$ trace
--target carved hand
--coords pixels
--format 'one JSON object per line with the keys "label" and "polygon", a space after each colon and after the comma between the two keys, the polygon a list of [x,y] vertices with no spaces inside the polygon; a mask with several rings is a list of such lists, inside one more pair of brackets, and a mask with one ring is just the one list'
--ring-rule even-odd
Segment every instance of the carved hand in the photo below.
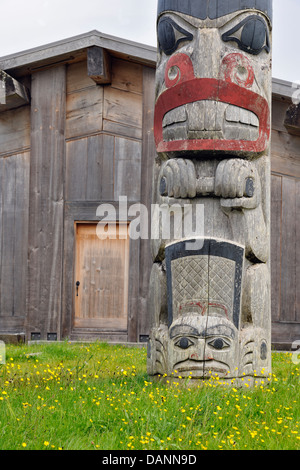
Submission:
{"label": "carved hand", "polygon": [[224,160],[220,162],[217,168],[215,182],[215,195],[221,198],[221,206],[225,209],[253,209],[257,208],[261,201],[261,185],[260,178],[254,164],[252,162],[245,160],[232,158],[228,160]]}
{"label": "carved hand", "polygon": [[195,168],[193,162],[187,159],[170,159],[163,166],[159,178],[159,193],[163,196],[173,197],[177,199],[182,198],[192,198],[196,197],[196,177]]}

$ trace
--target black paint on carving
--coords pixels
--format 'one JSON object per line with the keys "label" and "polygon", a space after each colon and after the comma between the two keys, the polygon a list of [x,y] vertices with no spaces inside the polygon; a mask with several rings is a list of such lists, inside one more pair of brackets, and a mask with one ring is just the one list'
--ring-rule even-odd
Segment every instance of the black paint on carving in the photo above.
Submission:
{"label": "black paint on carving", "polygon": [[[181,27],[174,21],[168,17],[164,17],[159,21],[157,29],[157,33],[160,51],[163,51],[166,55],[170,55],[174,53],[178,47],[181,42],[193,40],[193,35]],[[179,32],[182,36],[178,38],[178,34]],[[175,30],[178,32],[176,36]]]}
{"label": "black paint on carving", "polygon": [[219,257],[229,259],[235,261],[234,301],[233,306],[233,323],[237,329],[239,329],[240,319],[241,293],[244,252],[244,248],[236,244],[214,239],[205,239],[201,250],[186,250],[186,243],[194,243],[197,241],[195,240],[187,240],[172,244],[166,247],[165,252],[166,266],[168,297],[168,323],[170,328],[173,321],[173,308],[172,285],[172,261],[176,259],[191,256],[203,255]]}
{"label": "black paint on carving", "polygon": [[[268,29],[266,23],[262,18],[257,15],[252,15],[245,19],[233,28],[226,32],[222,36],[222,40],[225,42],[236,42],[240,49],[253,55],[258,55],[265,49],[269,54],[270,50],[270,43]],[[240,39],[234,35],[234,34],[240,30],[242,30],[240,35]]]}
{"label": "black paint on carving", "polygon": [[189,15],[203,20],[207,18],[212,19],[216,19],[236,11],[240,11],[252,9],[258,10],[266,14],[272,22],[272,0],[196,0],[158,0],[158,16],[162,13],[168,11],[173,11]]}

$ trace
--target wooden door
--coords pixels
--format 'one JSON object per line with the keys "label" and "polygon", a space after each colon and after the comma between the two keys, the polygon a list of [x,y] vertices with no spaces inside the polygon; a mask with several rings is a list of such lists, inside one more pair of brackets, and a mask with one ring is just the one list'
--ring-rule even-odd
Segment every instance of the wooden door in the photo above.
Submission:
{"label": "wooden door", "polygon": [[99,239],[96,233],[97,224],[93,223],[76,224],[76,260],[75,283],[75,307],[74,328],[92,328],[109,331],[122,331],[127,330],[128,306],[128,278],[129,244],[128,227],[127,223],[117,225],[115,239],[108,238],[104,239]]}

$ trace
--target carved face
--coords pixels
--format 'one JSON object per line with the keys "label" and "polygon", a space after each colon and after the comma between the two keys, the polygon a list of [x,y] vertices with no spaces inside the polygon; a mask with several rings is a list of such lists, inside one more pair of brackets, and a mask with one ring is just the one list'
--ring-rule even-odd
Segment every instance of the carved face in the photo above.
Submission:
{"label": "carved face", "polygon": [[233,377],[235,367],[236,353],[238,346],[238,332],[234,325],[225,318],[210,316],[202,316],[191,314],[174,321],[169,330],[169,357],[172,362],[172,373],[176,376],[199,378],[208,378],[217,374],[220,377],[229,378]]}
{"label": "carved face", "polygon": [[[271,27],[269,18],[263,12],[251,7],[256,1],[242,2],[251,5],[245,9],[224,8],[224,4],[232,5],[239,2],[192,0],[183,3],[179,11],[169,5],[178,3],[164,0],[159,2],[159,14],[157,26],[159,52],[157,67],[154,134],[158,153],[166,153],[170,158],[191,153],[195,156],[201,152],[232,154],[242,156],[249,156],[262,153],[268,150],[270,134],[271,67],[270,45],[271,41]],[[264,0],[266,5],[270,5],[270,0]],[[213,4],[215,9],[207,14]],[[220,15],[215,14],[220,10]]]}

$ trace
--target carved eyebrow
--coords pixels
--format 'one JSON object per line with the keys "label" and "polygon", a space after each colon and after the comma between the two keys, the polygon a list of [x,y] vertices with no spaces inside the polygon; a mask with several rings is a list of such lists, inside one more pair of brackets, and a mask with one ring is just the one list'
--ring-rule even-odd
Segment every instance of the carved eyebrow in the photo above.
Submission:
{"label": "carved eyebrow", "polygon": [[235,333],[234,329],[228,326],[224,325],[217,325],[203,329],[201,331],[196,328],[190,325],[186,325],[176,325],[170,329],[170,338],[172,339],[177,336],[182,336],[187,335],[196,336],[200,338],[204,338],[212,336],[222,336],[234,339],[235,337]]}
{"label": "carved eyebrow", "polygon": [[[261,17],[257,15],[248,16],[238,24],[228,31],[222,35],[222,39],[224,42],[228,42],[232,41],[237,43],[240,49],[251,54],[257,55],[264,50],[266,50],[268,54],[270,51],[270,42],[268,29],[266,21]],[[261,25],[258,32],[259,36],[259,40],[262,42],[262,46],[257,49],[255,49],[249,45],[244,44],[242,40],[232,35],[244,27],[248,26],[252,23],[252,28],[256,29],[256,25]],[[247,32],[249,36],[248,40],[251,40],[251,34],[248,30]],[[265,29],[260,29],[263,27]],[[252,34],[254,34],[253,30]]]}
{"label": "carved eyebrow", "polygon": [[186,325],[182,324],[184,325],[177,325],[171,328],[170,331],[170,338],[172,339],[177,336],[189,335],[194,336],[200,336],[199,330],[195,328],[190,325]]}
{"label": "carved eyebrow", "polygon": [[210,336],[223,336],[234,339],[235,337],[235,333],[234,329],[228,326],[224,325],[215,325],[215,326],[207,328],[205,336],[207,337]]}

